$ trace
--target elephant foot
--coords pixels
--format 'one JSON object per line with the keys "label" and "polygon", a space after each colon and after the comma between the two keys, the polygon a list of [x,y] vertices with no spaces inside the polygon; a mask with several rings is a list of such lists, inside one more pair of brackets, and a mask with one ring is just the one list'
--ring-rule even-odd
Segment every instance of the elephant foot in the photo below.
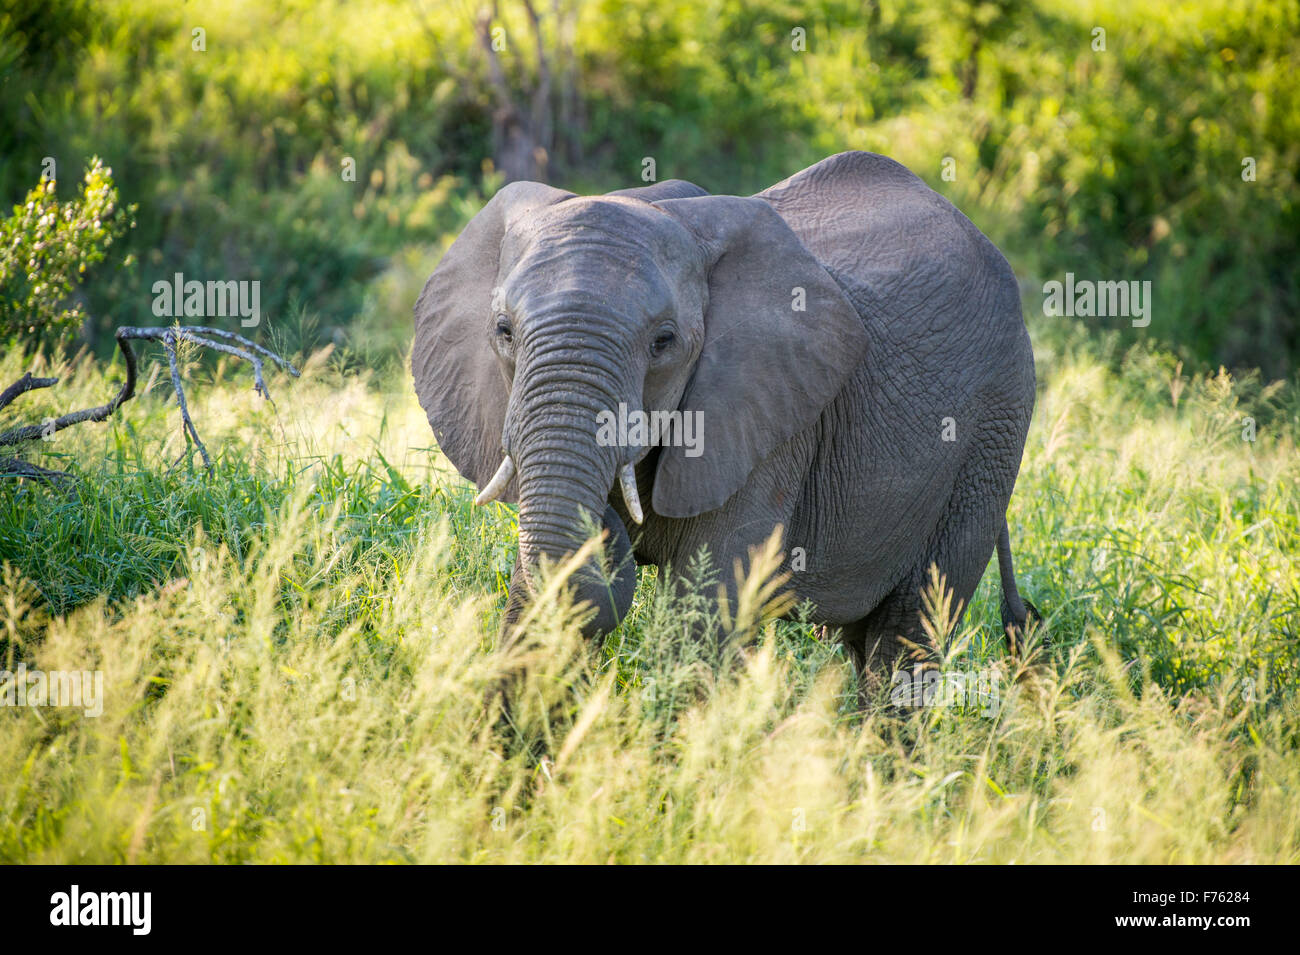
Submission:
{"label": "elephant foot", "polygon": [[1026,635],[1032,631],[1038,636],[1042,647],[1051,647],[1049,635],[1043,625],[1042,613],[1029,600],[1022,600],[1026,611],[1025,616],[1017,620],[1004,596],[1000,606],[1000,614],[1003,631],[1007,634],[1009,652],[1014,656],[1021,655]]}

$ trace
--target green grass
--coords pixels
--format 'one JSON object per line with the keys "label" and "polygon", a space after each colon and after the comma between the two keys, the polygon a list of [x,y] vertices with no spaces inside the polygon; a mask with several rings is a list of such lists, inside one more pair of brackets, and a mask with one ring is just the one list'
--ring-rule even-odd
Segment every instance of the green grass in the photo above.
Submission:
{"label": "green grass", "polygon": [[[1297,642],[1300,631],[1300,407],[1294,386],[1182,373],[1163,353],[1039,340],[1040,397],[1010,518],[1021,587],[1046,614],[1051,643],[1023,662],[1008,657],[998,630],[996,568],[987,573],[944,666],[996,675],[1000,705],[856,710],[846,659],[805,623],[760,621],[762,558],[733,625],[745,633],[724,652],[682,639],[683,623],[707,611],[696,594],[668,600],[645,573],[629,620],[602,648],[582,643],[563,599],[544,599],[525,641],[501,649],[496,634],[513,552],[513,508],[472,508],[470,491],[438,454],[403,372],[353,379],[324,353],[307,362],[302,380],[271,380],[276,408],[253,396],[244,368],[192,369],[191,409],[218,466],[213,480],[188,463],[165,375],[107,425],[83,425],[26,451],[33,461],[80,475],[72,491],[11,481],[0,484],[0,668],[104,671],[104,714],[93,718],[69,708],[0,707],[0,862],[683,862],[1295,862],[1300,859],[1300,707]],[[22,398],[5,420],[102,402],[118,373],[85,362],[61,370],[63,385]],[[0,381],[48,366],[13,353],[0,360]]]}

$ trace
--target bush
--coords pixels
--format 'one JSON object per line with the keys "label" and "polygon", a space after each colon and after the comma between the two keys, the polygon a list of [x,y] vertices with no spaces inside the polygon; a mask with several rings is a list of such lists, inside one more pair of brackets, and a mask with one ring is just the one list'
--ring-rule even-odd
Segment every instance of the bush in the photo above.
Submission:
{"label": "bush", "polygon": [[0,221],[0,339],[37,338],[58,343],[80,327],[86,316],[80,303],[68,300],[90,266],[103,260],[113,241],[127,230],[133,209],[120,208],[111,170],[94,158],[85,174],[80,199],[60,204],[56,197],[56,182],[52,177],[40,181],[8,220]]}
{"label": "bush", "polygon": [[[1035,0],[931,0],[918,4],[759,0],[601,0],[581,6],[569,59],[553,61],[557,84],[573,70],[581,98],[564,133],[567,168],[553,156],[556,184],[589,192],[639,184],[645,157],[655,158],[658,178],[684,177],[720,193],[753,192],[835,151],[866,148],[898,158],[959,205],[1004,251],[1030,288],[1064,274],[1152,282],[1157,311],[1145,336],[1158,338],[1203,368],[1257,366],[1280,377],[1300,358],[1300,244],[1296,172],[1300,164],[1300,105],[1292,65],[1300,51],[1300,1],[1210,0],[1193,6],[1164,0],[1098,0],[1070,10]],[[264,3],[254,9],[201,2],[187,13],[161,0],[20,2],[17,13],[0,13],[0,192],[18,200],[44,157],[105,156],[125,193],[141,203],[140,225],[128,241],[140,270],[102,272],[83,289],[97,332],[136,322],[154,281],[181,272],[192,277],[260,280],[263,312],[278,334],[305,308],[317,314],[326,340],[396,348],[409,333],[409,301],[388,319],[370,306],[394,280],[385,272],[416,249],[435,259],[442,239],[459,228],[485,182],[495,101],[468,14],[397,0],[364,5]],[[511,88],[528,88],[537,69],[526,17],[517,0],[500,4],[506,47],[500,59]],[[544,37],[555,43],[555,6],[543,4]],[[204,49],[193,49],[191,30],[206,29]],[[1094,49],[1096,29],[1105,29],[1105,49]]]}

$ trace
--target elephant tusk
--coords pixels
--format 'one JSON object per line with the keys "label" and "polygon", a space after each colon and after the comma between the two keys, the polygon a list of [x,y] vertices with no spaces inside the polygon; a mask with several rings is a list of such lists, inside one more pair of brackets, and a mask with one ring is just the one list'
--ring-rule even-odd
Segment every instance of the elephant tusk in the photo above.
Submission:
{"label": "elephant tusk", "polygon": [[497,471],[489,482],[473,501],[476,506],[480,506],[495,500],[500,497],[515,474],[516,470],[514,463],[509,455],[506,455]]}
{"label": "elephant tusk", "polygon": [[643,522],[643,512],[638,493],[634,468],[633,464],[629,463],[620,470],[619,479],[625,503],[629,513],[635,523],[639,525]]}

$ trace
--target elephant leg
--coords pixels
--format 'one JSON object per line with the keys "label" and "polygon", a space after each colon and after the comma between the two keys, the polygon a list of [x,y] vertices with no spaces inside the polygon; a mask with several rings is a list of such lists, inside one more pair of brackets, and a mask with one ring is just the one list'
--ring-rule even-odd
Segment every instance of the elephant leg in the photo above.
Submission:
{"label": "elephant leg", "polygon": [[719,599],[724,600],[733,619],[738,605],[739,588],[732,573],[722,574],[714,568],[708,580],[701,580],[680,570],[677,564],[661,566],[657,588],[668,597],[674,612],[673,627],[683,641],[696,647],[696,651],[711,665],[720,666],[747,645],[753,634],[752,630],[741,630],[726,626]]}
{"label": "elephant leg", "polygon": [[845,640],[859,678],[860,686],[865,692],[873,690],[896,669],[926,658],[924,633],[921,627],[920,577],[914,569],[867,617],[846,629]]}
{"label": "elephant leg", "polygon": [[721,647],[718,641],[722,635],[717,632],[716,622],[718,618],[717,591],[718,584],[696,580],[682,572],[677,564],[665,564],[660,566],[656,589],[660,596],[668,600],[674,612],[674,629],[685,642],[701,646],[710,645],[715,651]]}
{"label": "elephant leg", "polygon": [[[1015,476],[992,466],[977,447],[959,473],[949,500],[919,559],[869,615],[845,631],[846,646],[852,641],[851,656],[869,685],[891,672],[894,667],[933,658],[945,648],[934,646],[922,623],[923,594],[930,585],[932,565],[938,568],[950,601],[949,632],[940,636],[946,641],[961,619],[987,567],[1003,524]],[[1005,456],[990,446],[989,455]]]}
{"label": "elephant leg", "polygon": [[525,608],[527,587],[521,562],[517,552],[509,584],[507,602],[502,616],[500,636],[502,646],[509,640]]}
{"label": "elephant leg", "polygon": [[883,686],[892,685],[895,672],[935,660],[942,652],[943,647],[935,647],[923,626],[923,591],[929,586],[931,562],[937,564],[945,577],[946,589],[951,591],[954,614],[949,624],[954,629],[979,581],[979,575],[966,574],[958,583],[946,567],[952,565],[940,559],[917,564],[868,616],[843,628],[842,639],[849,654],[858,683],[859,707],[866,709],[881,696]]}
{"label": "elephant leg", "polygon": [[871,666],[871,657],[868,651],[867,642],[869,634],[868,618],[839,627],[839,637],[848,655],[856,684],[859,709],[865,711],[869,709],[873,698],[882,686],[883,668]]}

